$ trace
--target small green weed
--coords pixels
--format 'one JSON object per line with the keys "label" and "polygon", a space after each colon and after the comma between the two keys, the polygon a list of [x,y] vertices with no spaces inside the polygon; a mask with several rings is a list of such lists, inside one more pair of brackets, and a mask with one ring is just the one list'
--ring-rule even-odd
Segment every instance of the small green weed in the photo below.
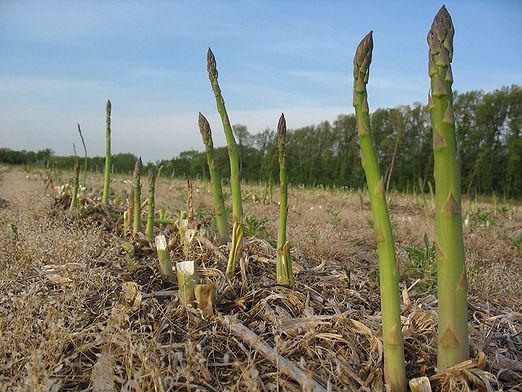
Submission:
{"label": "small green weed", "polygon": [[338,225],[341,223],[340,212],[341,211],[331,208],[327,208],[326,211],[333,219],[333,221],[334,225]]}
{"label": "small green weed", "polygon": [[420,279],[419,283],[414,287],[422,293],[432,293],[436,291],[436,270],[435,247],[434,241],[430,244],[427,234],[424,234],[423,241],[423,248],[407,247],[404,249],[408,256],[410,262],[403,271],[402,276],[407,276],[414,279]]}
{"label": "small green weed", "polygon": [[259,218],[255,216],[245,216],[245,222],[244,231],[246,236],[252,237],[256,237],[265,239],[269,237],[269,233],[267,227],[267,218]]}
{"label": "small green weed", "polygon": [[15,242],[17,242],[21,240],[21,237],[18,231],[18,229],[16,225],[12,224],[11,223],[10,227],[13,234],[12,240]]}

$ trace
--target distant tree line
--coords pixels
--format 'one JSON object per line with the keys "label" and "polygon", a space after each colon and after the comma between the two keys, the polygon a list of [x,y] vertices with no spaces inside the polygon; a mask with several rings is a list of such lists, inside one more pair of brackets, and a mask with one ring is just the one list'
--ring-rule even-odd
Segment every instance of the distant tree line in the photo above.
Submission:
{"label": "distant tree line", "polygon": [[[495,192],[509,196],[522,196],[522,87],[516,85],[488,92],[474,91],[455,95],[454,108],[462,171],[462,188],[464,193],[488,193]],[[316,185],[358,188],[365,185],[364,173],[360,164],[354,114],[342,114],[333,123],[325,122],[292,130],[287,134],[287,170],[290,183],[311,186]],[[429,183],[433,184],[433,165],[432,132],[427,106],[416,103],[410,106],[375,110],[371,115],[371,122],[385,183],[389,189],[427,191]],[[259,182],[276,181],[278,174],[277,144],[275,131],[268,129],[252,135],[244,125],[234,125],[234,130],[239,145],[242,177],[246,181]],[[176,158],[155,162],[162,167],[162,175],[181,177],[208,178],[205,153],[193,150],[181,152]],[[33,164],[50,167],[71,168],[75,158],[56,156],[49,149],[38,151],[16,151],[0,148],[0,162],[15,164]],[[131,172],[137,156],[127,153],[113,155],[114,172]],[[224,178],[229,176],[228,160],[226,147],[215,148],[216,159]],[[89,158],[89,170],[103,170],[104,157]],[[221,127],[215,124],[213,132],[219,132]]]}

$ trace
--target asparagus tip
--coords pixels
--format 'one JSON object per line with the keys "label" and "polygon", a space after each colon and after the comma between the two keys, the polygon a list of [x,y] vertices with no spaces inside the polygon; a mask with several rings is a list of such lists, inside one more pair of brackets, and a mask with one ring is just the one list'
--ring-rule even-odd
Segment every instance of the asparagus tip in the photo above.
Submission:
{"label": "asparagus tip", "polygon": [[110,113],[112,105],[110,99],[108,99],[106,104],[106,108],[109,113]]}
{"label": "asparagus tip", "polygon": [[278,133],[278,143],[279,149],[284,149],[285,140],[286,136],[286,120],[284,116],[284,113],[282,113],[279,119],[277,131]]}
{"label": "asparagus tip", "polygon": [[204,115],[200,112],[199,115],[198,124],[201,135],[202,134],[205,145],[212,146],[211,131],[210,125],[208,121]]}
{"label": "asparagus tip", "polygon": [[451,17],[446,7],[443,5],[437,13],[434,19],[430,30],[428,34],[428,43],[430,47],[435,50],[438,50],[440,44],[446,40],[448,41],[445,46],[450,47],[452,44],[454,29]]}
{"label": "asparagus tip", "polygon": [[357,47],[356,52],[356,59],[359,64],[363,61],[365,56],[366,56],[369,52],[371,56],[371,52],[373,48],[373,31],[369,31],[360,42]]}
{"label": "asparagus tip", "polygon": [[216,60],[214,55],[210,47],[208,48],[207,57],[207,68],[209,75],[213,78],[217,79],[217,73]]}
{"label": "asparagus tip", "polygon": [[286,132],[286,120],[284,114],[285,113],[282,113],[279,119],[278,124],[278,133]]}

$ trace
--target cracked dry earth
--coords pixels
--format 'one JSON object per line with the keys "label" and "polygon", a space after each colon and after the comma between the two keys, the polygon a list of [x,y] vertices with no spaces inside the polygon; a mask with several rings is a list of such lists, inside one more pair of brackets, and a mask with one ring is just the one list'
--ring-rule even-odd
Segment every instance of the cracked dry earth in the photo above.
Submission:
{"label": "cracked dry earth", "polygon": [[[356,192],[290,188],[289,236],[297,285],[293,290],[275,287],[274,241],[277,224],[277,203],[262,203],[264,187],[244,185],[245,213],[249,221],[243,259],[234,279],[229,283],[223,275],[227,248],[215,246],[210,215],[211,203],[208,183],[194,182],[195,220],[204,231],[186,256],[196,261],[202,279],[216,283],[215,316],[204,319],[197,310],[181,306],[175,294],[177,288],[159,275],[155,253],[146,242],[134,243],[134,253],[125,252],[119,229],[98,214],[67,214],[63,207],[43,192],[46,173],[29,173],[0,166],[0,391],[106,391],[239,390],[260,391],[325,389],[353,391],[384,391],[378,287],[375,276],[377,265],[368,198]],[[518,390],[521,385],[522,336],[521,293],[521,254],[517,239],[522,229],[522,211],[518,205],[465,202],[465,240],[470,290],[469,311],[472,361],[449,373],[436,373],[436,297],[432,292],[419,289],[434,276],[404,273],[400,285],[405,293],[402,314],[408,378],[428,375],[434,390]],[[424,232],[433,241],[433,215],[430,204],[416,197],[392,194],[389,201],[399,262],[403,271],[411,264],[406,247],[422,248]],[[157,185],[157,205],[165,207],[173,218],[186,208],[186,183],[162,178]],[[111,185],[115,195],[122,195],[127,188],[124,177],[117,176]],[[101,176],[91,175],[88,186],[101,190]],[[171,251],[171,260],[178,261],[185,257],[178,246]],[[169,226],[155,229],[171,238],[177,233]],[[254,336],[254,341],[238,331],[242,327]],[[293,377],[285,365],[297,371],[303,378]],[[66,175],[55,179],[55,185],[67,181]],[[284,362],[272,360],[267,348]]]}

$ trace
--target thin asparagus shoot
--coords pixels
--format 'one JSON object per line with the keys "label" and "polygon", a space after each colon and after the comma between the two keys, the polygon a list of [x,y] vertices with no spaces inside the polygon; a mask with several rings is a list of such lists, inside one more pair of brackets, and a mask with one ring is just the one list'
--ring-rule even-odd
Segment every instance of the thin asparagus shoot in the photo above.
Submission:
{"label": "thin asparagus shoot", "polygon": [[217,228],[218,232],[218,239],[221,244],[226,244],[229,238],[228,225],[225,214],[224,198],[223,195],[221,181],[221,176],[216,164],[214,157],[214,152],[212,136],[210,125],[209,123],[203,114],[199,113],[198,125],[205,145],[207,161],[210,175],[214,208]]}
{"label": "thin asparagus shoot", "polygon": [[141,177],[142,161],[140,157],[135,163],[134,176],[134,206],[133,229],[133,235],[136,236],[141,230]]}
{"label": "thin asparagus shoot", "polygon": [[75,162],[73,171],[72,192],[70,208],[69,209],[71,210],[79,205],[78,193],[79,187],[79,179],[80,165],[78,159],[75,159]]}
{"label": "thin asparagus shoot", "polygon": [[384,372],[385,380],[393,392],[398,391],[406,391],[406,384],[403,341],[401,332],[398,266],[396,260],[394,244],[384,189],[384,179],[381,175],[371,131],[366,86],[368,82],[373,46],[372,31],[363,38],[358,46],[354,58],[354,83],[353,104],[355,108],[357,129],[360,144],[362,165],[365,172],[373,215],[379,262],[380,290],[384,352]]}
{"label": "thin asparagus shoot", "polygon": [[147,201],[148,205],[147,221],[146,228],[146,238],[150,241],[152,240],[154,227],[155,202],[155,185],[156,181],[157,169],[154,167],[149,170],[149,193]]}
{"label": "thin asparagus shoot", "polygon": [[79,123],[77,123],[79,135],[80,135],[81,140],[84,150],[84,162],[83,173],[82,177],[83,186],[86,187],[86,178],[88,166],[88,156],[85,141]]}
{"label": "thin asparagus shoot", "polygon": [[233,223],[232,234],[232,245],[227,266],[227,271],[226,275],[230,279],[234,276],[235,266],[241,254],[243,229],[242,227],[242,207],[241,184],[238,149],[226,109],[225,104],[218,81],[218,74],[215,56],[209,47],[207,55],[207,68],[212,89],[215,96],[218,111],[220,115],[224,130],[225,135],[227,142],[230,165],[230,178],[232,198],[232,219]]}
{"label": "thin asparagus shoot", "polygon": [[288,208],[288,188],[286,166],[286,156],[285,152],[286,134],[286,121],[283,113],[281,115],[278,124],[278,138],[279,160],[280,172],[279,170],[280,184],[280,204],[277,246],[276,277],[277,283],[282,285],[293,286],[294,281],[289,245],[286,239],[286,231]]}
{"label": "thin asparagus shoot", "polygon": [[110,185],[111,165],[111,111],[112,105],[109,99],[106,104],[106,137],[105,135],[106,143],[105,163],[104,180],[104,184],[102,200],[104,206],[108,206],[109,200]]}

